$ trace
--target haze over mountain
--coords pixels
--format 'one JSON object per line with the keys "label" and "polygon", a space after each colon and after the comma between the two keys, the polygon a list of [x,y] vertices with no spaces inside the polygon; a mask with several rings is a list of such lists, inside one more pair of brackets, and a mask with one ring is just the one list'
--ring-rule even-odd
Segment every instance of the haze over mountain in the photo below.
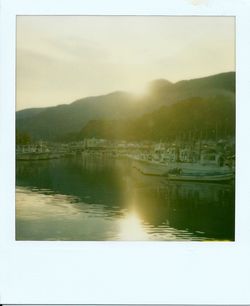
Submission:
{"label": "haze over mountain", "polygon": [[[104,95],[93,97],[89,97],[78,100],[70,104],[59,105],[54,107],[30,109],[21,110],[16,113],[16,126],[18,131],[29,133],[33,139],[39,139],[54,140],[63,139],[64,136],[71,133],[79,133],[91,120],[115,120],[129,122],[126,120],[133,120],[142,116],[153,112],[159,110],[162,106],[166,107],[181,101],[199,97],[201,99],[196,101],[211,100],[215,100],[219,103],[218,97],[222,97],[223,103],[235,103],[235,72],[228,72],[206,77],[189,80],[185,80],[175,83],[162,79],[152,81],[149,85],[148,90],[144,97],[138,98],[126,92],[119,91]],[[192,111],[190,110],[189,117],[192,122]],[[183,106],[183,111],[187,112],[187,108]],[[168,112],[165,108],[163,112]]]}
{"label": "haze over mountain", "polygon": [[79,133],[71,134],[64,138],[66,140],[78,140],[95,137],[96,138],[113,139],[133,141],[147,140],[160,142],[161,141],[187,140],[192,141],[200,139],[212,139],[216,140],[230,136],[234,136],[235,132],[235,103],[224,96],[216,96],[209,99],[197,97],[189,98],[174,104],[167,106],[162,106],[158,109],[152,112],[143,115],[138,118],[123,120],[92,120],[87,123]]}

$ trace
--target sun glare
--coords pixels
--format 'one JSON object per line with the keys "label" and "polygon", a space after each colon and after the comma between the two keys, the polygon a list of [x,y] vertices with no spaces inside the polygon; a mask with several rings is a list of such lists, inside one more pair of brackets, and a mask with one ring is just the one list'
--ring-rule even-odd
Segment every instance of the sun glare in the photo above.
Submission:
{"label": "sun glare", "polygon": [[139,100],[145,98],[143,97],[147,96],[148,92],[148,86],[147,86],[148,84],[145,85],[131,91],[132,95],[137,99]]}
{"label": "sun glare", "polygon": [[148,236],[144,229],[143,225],[138,215],[134,212],[129,212],[120,222],[120,239],[123,240],[147,240]]}

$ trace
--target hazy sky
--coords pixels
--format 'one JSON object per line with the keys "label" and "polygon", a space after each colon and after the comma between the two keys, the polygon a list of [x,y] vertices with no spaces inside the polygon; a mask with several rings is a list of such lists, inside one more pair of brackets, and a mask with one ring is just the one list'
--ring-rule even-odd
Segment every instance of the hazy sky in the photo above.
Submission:
{"label": "hazy sky", "polygon": [[59,104],[70,103],[79,98],[87,96],[103,94],[118,90],[124,90],[136,93],[142,93],[148,82],[154,79],[164,78],[174,82],[184,79],[190,79],[228,71],[235,71],[234,52],[234,17],[195,17],[97,16],[18,16],[17,21],[17,109],[32,107],[50,106]]}

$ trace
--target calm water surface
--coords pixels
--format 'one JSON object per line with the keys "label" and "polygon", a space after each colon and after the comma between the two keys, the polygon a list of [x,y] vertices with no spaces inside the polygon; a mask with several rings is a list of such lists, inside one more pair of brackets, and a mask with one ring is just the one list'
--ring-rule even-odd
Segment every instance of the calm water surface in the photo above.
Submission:
{"label": "calm water surface", "polygon": [[129,160],[106,157],[80,156],[75,158],[45,161],[23,162],[17,162],[16,213],[16,240],[142,240],[194,240],[198,241],[211,240],[234,240],[234,184],[195,183],[182,182],[170,183],[165,178],[145,176],[133,169]]}

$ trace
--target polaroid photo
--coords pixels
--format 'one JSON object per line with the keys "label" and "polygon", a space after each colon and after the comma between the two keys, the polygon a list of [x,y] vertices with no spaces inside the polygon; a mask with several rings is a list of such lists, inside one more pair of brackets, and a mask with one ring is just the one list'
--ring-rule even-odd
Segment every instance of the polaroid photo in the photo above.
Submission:
{"label": "polaroid photo", "polygon": [[0,200],[1,204],[0,223],[1,250],[0,303],[6,304],[249,304],[250,262],[250,239],[249,132],[249,106],[247,102],[249,91],[250,3],[246,1],[193,1],[189,0],[169,1],[66,1],[1,1],[1,80],[0,161],[1,169]]}

